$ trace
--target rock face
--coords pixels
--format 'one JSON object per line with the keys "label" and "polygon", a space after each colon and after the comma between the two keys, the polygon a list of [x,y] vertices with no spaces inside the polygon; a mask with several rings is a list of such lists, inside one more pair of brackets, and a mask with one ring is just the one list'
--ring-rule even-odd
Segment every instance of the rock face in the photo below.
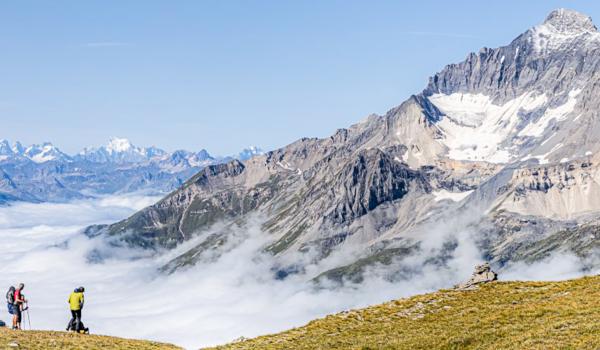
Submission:
{"label": "rock face", "polygon": [[[94,230],[94,234],[104,234],[120,242],[152,249],[172,248],[194,237],[200,237],[197,244],[166,265],[165,270],[170,272],[202,260],[205,254],[213,256],[229,245],[232,226],[253,223],[270,237],[264,249],[274,255],[282,275],[335,255],[334,263],[314,274],[340,280],[358,280],[368,266],[393,266],[397,260],[423,255],[425,243],[435,241],[440,245],[424,263],[441,266],[452,257],[460,231],[477,231],[470,239],[492,263],[500,267],[513,260],[523,260],[527,251],[541,252],[545,247],[556,247],[556,237],[572,237],[574,241],[562,244],[587,255],[595,245],[584,240],[582,225],[594,226],[600,215],[600,117],[600,37],[589,17],[570,10],[560,9],[550,13],[543,23],[524,32],[506,46],[472,53],[462,62],[449,65],[431,78],[426,88],[383,115],[373,115],[324,139],[303,138],[287,146],[242,162],[209,166],[164,199],[121,222]],[[415,272],[402,270],[390,275],[405,276]]]}
{"label": "rock face", "polygon": [[479,284],[487,283],[492,282],[497,280],[497,274],[493,271],[492,271],[490,266],[487,262],[483,264],[476,266],[474,271],[470,279],[466,282],[460,284],[455,287],[458,289],[469,289]]}

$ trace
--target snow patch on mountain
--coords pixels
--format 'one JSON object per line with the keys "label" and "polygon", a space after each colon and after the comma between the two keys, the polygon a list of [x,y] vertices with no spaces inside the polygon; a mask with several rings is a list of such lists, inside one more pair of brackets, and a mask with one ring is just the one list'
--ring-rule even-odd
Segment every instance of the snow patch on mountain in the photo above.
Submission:
{"label": "snow patch on mountain", "polygon": [[504,163],[509,161],[512,155],[509,148],[502,145],[512,133],[520,121],[520,112],[534,110],[547,102],[546,94],[538,94],[530,92],[500,105],[495,105],[490,97],[482,94],[454,93],[449,95],[441,94],[434,94],[428,98],[445,116],[437,125],[444,135],[443,143],[449,148],[448,158],[457,160],[486,161],[494,163]]}
{"label": "snow patch on mountain", "polygon": [[[525,142],[534,138],[541,147],[558,133],[545,134],[549,128],[573,116],[581,89],[573,89],[560,99],[549,100],[546,94],[531,91],[502,104],[493,103],[492,98],[483,94],[455,93],[449,95],[443,94],[434,94],[428,99],[443,113],[443,117],[436,125],[444,136],[440,141],[448,148],[448,157],[455,160],[484,161],[495,163],[506,163],[522,155],[520,146],[515,142]],[[530,154],[521,159],[538,158],[542,164],[547,162],[547,157],[556,150],[557,145],[550,151],[545,149],[543,154]]]}
{"label": "snow patch on mountain", "polygon": [[567,102],[555,108],[548,108],[542,117],[537,121],[529,124],[519,132],[518,136],[527,136],[540,137],[544,132],[552,120],[559,121],[565,120],[569,114],[573,111],[577,102],[576,96],[581,92],[581,89],[576,89],[569,92]]}
{"label": "snow patch on mountain", "polygon": [[432,192],[434,196],[434,200],[437,202],[444,200],[451,200],[455,202],[458,202],[462,200],[467,197],[467,196],[473,192],[473,190],[466,191],[460,192],[451,192],[447,190],[443,189],[440,190]]}
{"label": "snow patch on mountain", "polygon": [[522,158],[521,160],[524,161],[531,159],[538,159],[539,164],[545,164],[549,163],[548,157],[553,153],[562,147],[563,145],[562,143],[558,143],[549,151],[543,154],[539,155],[532,155],[530,154]]}

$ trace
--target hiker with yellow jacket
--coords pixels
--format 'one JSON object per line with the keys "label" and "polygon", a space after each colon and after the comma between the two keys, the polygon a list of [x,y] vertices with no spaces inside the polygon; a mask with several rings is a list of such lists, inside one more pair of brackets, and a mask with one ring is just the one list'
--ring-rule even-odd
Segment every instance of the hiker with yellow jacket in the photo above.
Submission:
{"label": "hiker with yellow jacket", "polygon": [[84,287],[79,287],[74,290],[70,295],[67,301],[69,304],[72,317],[67,327],[67,331],[72,330],[78,332],[87,332],[88,330],[84,326],[82,320],[82,309],[84,305]]}

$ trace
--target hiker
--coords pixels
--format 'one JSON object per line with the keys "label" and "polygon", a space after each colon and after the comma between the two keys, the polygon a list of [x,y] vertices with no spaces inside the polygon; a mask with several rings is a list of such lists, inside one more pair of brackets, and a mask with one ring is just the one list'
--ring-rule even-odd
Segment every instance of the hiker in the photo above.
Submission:
{"label": "hiker", "polygon": [[67,327],[67,331],[72,330],[78,332],[82,331],[87,332],[87,329],[83,325],[81,318],[82,318],[82,309],[84,305],[84,287],[78,287],[71,293],[68,299],[69,304],[72,317]]}
{"label": "hiker", "polygon": [[14,292],[13,313],[13,329],[17,330],[21,329],[22,311],[24,311],[24,305],[27,301],[24,296],[22,292],[24,288],[24,284],[20,283]]}
{"label": "hiker", "polygon": [[15,308],[14,301],[14,296],[16,288],[14,286],[10,286],[9,290],[7,291],[6,296],[7,308],[10,315],[12,315],[13,322],[12,326],[13,330],[15,328],[15,324],[14,313],[15,315],[14,306]]}

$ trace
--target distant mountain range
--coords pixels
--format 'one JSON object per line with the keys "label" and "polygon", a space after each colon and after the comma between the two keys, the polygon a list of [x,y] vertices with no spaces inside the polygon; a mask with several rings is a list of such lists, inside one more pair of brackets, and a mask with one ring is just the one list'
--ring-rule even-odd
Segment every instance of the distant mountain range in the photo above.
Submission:
{"label": "distant mountain range", "polygon": [[197,152],[178,150],[171,152],[155,147],[137,147],[125,138],[111,138],[106,146],[86,148],[77,154],[69,156],[51,143],[36,144],[25,147],[19,141],[12,143],[6,140],[0,140],[0,205],[12,201],[47,202],[60,202],[103,194],[122,193],[142,190],[151,193],[165,193],[174,189],[207,165],[217,164],[237,159],[242,161],[263,153],[259,147],[249,147],[236,155],[223,157],[212,156],[204,149]]}

